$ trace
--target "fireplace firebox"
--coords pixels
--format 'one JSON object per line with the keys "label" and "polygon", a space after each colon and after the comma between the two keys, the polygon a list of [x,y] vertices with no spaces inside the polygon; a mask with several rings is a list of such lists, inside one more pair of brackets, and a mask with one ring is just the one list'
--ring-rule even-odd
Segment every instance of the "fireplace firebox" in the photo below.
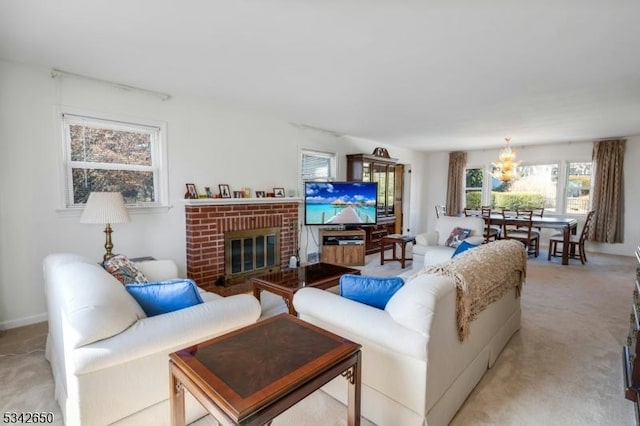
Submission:
{"label": "fireplace firebox", "polygon": [[225,283],[233,283],[243,281],[249,277],[264,273],[275,272],[280,269],[280,245],[279,240],[280,228],[275,227],[229,232],[224,234],[225,248]]}

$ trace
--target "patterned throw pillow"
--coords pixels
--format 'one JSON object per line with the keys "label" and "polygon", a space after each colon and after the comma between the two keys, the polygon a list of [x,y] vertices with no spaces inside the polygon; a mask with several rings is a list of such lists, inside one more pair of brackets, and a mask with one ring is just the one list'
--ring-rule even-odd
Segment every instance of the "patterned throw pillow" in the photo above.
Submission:
{"label": "patterned throw pillow", "polygon": [[456,226],[450,234],[445,244],[447,246],[453,248],[457,248],[461,241],[465,239],[470,235],[471,231],[470,229],[464,229]]}
{"label": "patterned throw pillow", "polygon": [[142,283],[148,282],[148,280],[140,270],[124,255],[116,255],[102,262],[102,267],[110,273],[123,284]]}

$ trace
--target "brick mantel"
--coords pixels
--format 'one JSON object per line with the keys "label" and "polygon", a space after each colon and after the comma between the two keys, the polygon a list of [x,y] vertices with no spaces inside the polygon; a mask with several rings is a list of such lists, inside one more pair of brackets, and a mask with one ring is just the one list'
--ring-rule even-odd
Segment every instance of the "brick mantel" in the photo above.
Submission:
{"label": "brick mantel", "polygon": [[298,203],[302,203],[302,198],[296,197],[285,197],[283,198],[267,197],[261,198],[210,198],[188,199],[181,200],[188,206],[203,206],[212,205],[216,206],[223,205],[234,205],[245,204],[249,205],[258,204],[275,204]]}
{"label": "brick mantel", "polygon": [[240,199],[207,199],[185,200],[186,248],[187,276],[195,281],[201,287],[206,288],[224,282],[225,271],[224,250],[224,232],[274,227],[280,228],[280,257],[281,267],[286,267],[290,257],[295,254],[295,233],[298,228],[300,198],[264,198]]}

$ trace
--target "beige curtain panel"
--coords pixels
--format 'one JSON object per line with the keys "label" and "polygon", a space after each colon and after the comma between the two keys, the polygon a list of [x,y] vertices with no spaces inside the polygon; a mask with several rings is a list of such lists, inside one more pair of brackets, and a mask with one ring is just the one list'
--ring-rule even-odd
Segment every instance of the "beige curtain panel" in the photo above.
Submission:
{"label": "beige curtain panel", "polygon": [[465,182],[465,171],[467,160],[467,152],[457,151],[449,153],[449,167],[446,206],[446,214],[451,215],[458,215],[462,213],[464,204]]}
{"label": "beige curtain panel", "polygon": [[590,239],[593,241],[609,243],[623,243],[624,225],[624,172],[623,165],[626,140],[607,140],[594,142],[593,152],[594,181],[592,203],[595,213],[590,233]]}

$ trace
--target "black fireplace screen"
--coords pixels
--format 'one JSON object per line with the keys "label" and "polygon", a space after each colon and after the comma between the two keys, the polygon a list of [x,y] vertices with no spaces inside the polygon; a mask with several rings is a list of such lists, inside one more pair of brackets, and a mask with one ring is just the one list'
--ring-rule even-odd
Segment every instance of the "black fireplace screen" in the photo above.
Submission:
{"label": "black fireplace screen", "polygon": [[275,271],[274,268],[279,267],[280,259],[279,228],[264,228],[250,230],[229,232],[225,233],[225,277],[227,282],[259,273],[266,272]]}

